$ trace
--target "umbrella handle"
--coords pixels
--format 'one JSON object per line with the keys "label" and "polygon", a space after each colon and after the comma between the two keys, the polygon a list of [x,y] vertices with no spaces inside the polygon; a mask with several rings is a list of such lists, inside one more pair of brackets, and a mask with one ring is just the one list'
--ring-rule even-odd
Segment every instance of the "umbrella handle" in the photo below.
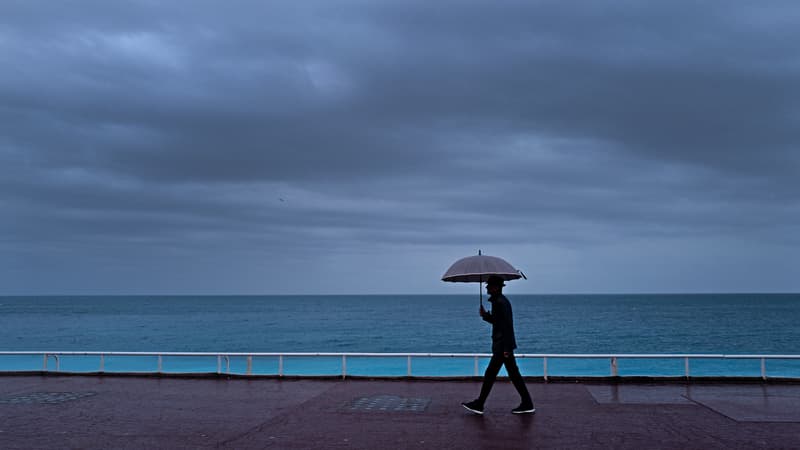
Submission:
{"label": "umbrella handle", "polygon": [[[480,277],[479,286],[479,300],[481,309],[483,307],[482,302],[482,291],[483,293],[482,286],[482,276]],[[479,248],[478,252],[478,256],[481,256],[482,252]]]}

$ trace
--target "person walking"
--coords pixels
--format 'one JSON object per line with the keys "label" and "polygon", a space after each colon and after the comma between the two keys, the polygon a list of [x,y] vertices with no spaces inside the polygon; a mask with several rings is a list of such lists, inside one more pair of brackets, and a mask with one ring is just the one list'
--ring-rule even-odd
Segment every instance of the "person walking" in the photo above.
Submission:
{"label": "person walking", "polygon": [[516,363],[513,351],[517,348],[515,338],[511,304],[503,294],[502,289],[505,285],[502,278],[495,276],[490,276],[486,284],[487,292],[490,296],[489,301],[492,305],[492,311],[487,313],[482,304],[479,311],[482,319],[492,324],[492,356],[484,375],[483,384],[478,398],[472,401],[462,403],[463,407],[474,413],[482,415],[484,411],[484,406],[500,368],[504,365],[511,381],[519,394],[521,399],[521,404],[510,412],[517,414],[530,414],[535,413],[534,404]]}

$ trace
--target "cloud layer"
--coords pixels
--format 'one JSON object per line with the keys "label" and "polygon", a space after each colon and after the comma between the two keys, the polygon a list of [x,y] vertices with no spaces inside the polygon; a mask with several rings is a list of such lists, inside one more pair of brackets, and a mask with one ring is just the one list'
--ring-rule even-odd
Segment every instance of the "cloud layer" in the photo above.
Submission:
{"label": "cloud layer", "polygon": [[800,106],[799,7],[791,1],[758,6],[745,2],[668,2],[656,5],[637,2],[360,2],[190,2],[11,2],[0,4],[0,188],[0,281],[6,293],[115,292],[457,292],[437,282],[449,263],[478,249],[508,257],[538,280],[520,289],[528,292],[797,290],[800,208]]}

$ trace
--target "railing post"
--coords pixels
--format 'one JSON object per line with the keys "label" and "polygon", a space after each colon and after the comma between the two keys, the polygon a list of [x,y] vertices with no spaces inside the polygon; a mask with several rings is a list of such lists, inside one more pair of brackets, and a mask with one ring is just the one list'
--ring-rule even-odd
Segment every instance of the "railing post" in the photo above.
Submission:
{"label": "railing post", "polygon": [[217,357],[217,374],[221,374],[221,355],[218,354]]}
{"label": "railing post", "polygon": [[278,373],[279,377],[282,377],[283,375],[283,355],[279,355],[279,369]]}
{"label": "railing post", "polygon": [[617,357],[612,357],[611,360],[611,374],[614,378],[618,376],[618,370]]}
{"label": "railing post", "polygon": [[690,376],[690,371],[689,358],[687,357],[684,358],[685,372],[685,377],[688,379]]}
{"label": "railing post", "polygon": [[342,357],[342,379],[345,379],[346,377],[346,355],[343,354]]}
{"label": "railing post", "polygon": [[479,376],[479,362],[477,354],[474,358],[474,376]]}
{"label": "railing post", "polygon": [[544,380],[547,381],[548,379],[548,369],[547,365],[548,363],[547,358],[545,355],[543,358],[543,372]]}
{"label": "railing post", "polygon": [[99,370],[100,372],[104,372],[104,356],[102,353],[100,356],[100,366]]}
{"label": "railing post", "polygon": [[59,355],[53,355],[55,359],[56,363],[56,370],[57,372],[60,371],[60,362]]}
{"label": "railing post", "polygon": [[410,377],[412,376],[412,370],[411,359],[411,355],[408,355],[407,358],[407,376]]}
{"label": "railing post", "polygon": [[230,357],[227,355],[225,355],[226,365],[226,374],[230,375]]}
{"label": "railing post", "polygon": [[761,366],[761,374],[762,380],[766,380],[766,371],[765,358],[762,357],[760,360]]}
{"label": "railing post", "polygon": [[247,375],[251,375],[252,373],[252,357],[253,356],[249,355],[247,357],[247,366],[246,373]]}
{"label": "railing post", "polygon": [[43,355],[43,371],[47,371],[48,358],[48,354],[46,353],[44,354]]}
{"label": "railing post", "polygon": [[159,354],[158,357],[158,372],[159,374],[162,373],[163,367],[163,359],[162,355]]}

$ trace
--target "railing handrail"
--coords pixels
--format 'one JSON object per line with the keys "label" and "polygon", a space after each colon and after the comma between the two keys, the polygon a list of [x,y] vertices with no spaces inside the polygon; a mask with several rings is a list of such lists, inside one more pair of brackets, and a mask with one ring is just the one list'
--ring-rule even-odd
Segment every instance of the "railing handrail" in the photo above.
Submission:
{"label": "railing handrail", "polygon": [[[412,358],[474,358],[474,376],[479,376],[479,358],[491,357],[491,353],[410,353],[394,352],[390,353],[362,352],[149,352],[101,351],[0,351],[0,356],[35,355],[42,357],[42,370],[48,372],[48,359],[53,358],[56,365],[55,372],[60,372],[60,356],[99,356],[99,373],[105,373],[105,357],[122,356],[157,357],[157,374],[163,373],[163,357],[216,357],[217,363],[216,374],[231,374],[231,357],[247,357],[247,376],[252,375],[253,357],[278,357],[278,376],[284,376],[284,357],[332,357],[341,358],[341,378],[347,378],[347,357],[407,358],[407,376],[412,378]],[[763,380],[767,380],[766,360],[772,359],[793,360],[800,360],[800,355],[767,354],[622,354],[607,353],[601,354],[537,354],[525,353],[516,355],[519,358],[542,358],[544,380],[548,380],[548,359],[610,359],[610,376],[615,377],[619,376],[618,359],[684,359],[684,376],[688,379],[690,375],[690,360],[701,359],[753,359],[760,360],[760,375]],[[226,368],[223,373],[223,358]],[[151,370],[144,373],[153,373]]]}

